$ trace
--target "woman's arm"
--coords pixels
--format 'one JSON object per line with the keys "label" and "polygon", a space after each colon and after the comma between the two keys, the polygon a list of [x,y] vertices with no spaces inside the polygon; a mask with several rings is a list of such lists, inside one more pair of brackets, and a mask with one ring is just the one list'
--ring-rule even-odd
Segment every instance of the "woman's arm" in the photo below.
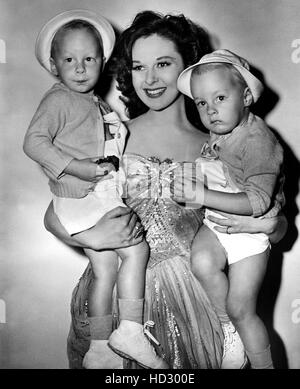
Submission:
{"label": "woman's arm", "polygon": [[142,233],[143,229],[135,213],[130,208],[124,207],[118,207],[106,213],[92,229],[70,236],[60,222],[53,209],[53,203],[51,202],[46,212],[44,219],[45,228],[63,242],[71,246],[86,248],[90,248],[94,250],[114,249],[138,244],[142,241],[143,237]]}
{"label": "woman's arm", "polygon": [[216,212],[226,218],[217,218],[210,215],[208,219],[215,223],[219,225],[219,227],[215,227],[216,230],[223,233],[231,233],[229,234],[246,232],[247,233],[258,233],[262,232],[268,235],[271,243],[277,243],[283,238],[286,233],[288,225],[287,220],[284,214],[282,213],[275,217],[262,219],[256,218],[249,216],[242,216],[226,214],[221,212]]}

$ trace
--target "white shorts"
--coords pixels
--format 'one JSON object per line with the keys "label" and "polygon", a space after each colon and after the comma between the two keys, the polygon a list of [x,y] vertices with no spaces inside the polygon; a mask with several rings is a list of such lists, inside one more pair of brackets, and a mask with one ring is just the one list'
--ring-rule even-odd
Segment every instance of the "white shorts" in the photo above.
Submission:
{"label": "white shorts", "polygon": [[54,196],[53,198],[54,210],[61,223],[70,235],[81,232],[95,226],[104,214],[116,207],[121,206],[126,206],[121,198],[122,192],[120,187],[119,173],[113,172],[108,173],[114,177],[107,180],[101,181],[96,185],[95,189],[86,196],[82,198],[65,198]]}
{"label": "white shorts", "polygon": [[[229,265],[251,256],[262,253],[271,246],[267,235],[263,233],[258,233],[252,234],[248,233],[228,234],[219,232],[212,228],[217,225],[205,218],[204,223],[217,237],[220,243],[223,247],[225,251],[227,256],[227,260]],[[215,217],[222,218],[222,216],[211,211],[208,213],[215,216]]]}
{"label": "white shorts", "polygon": [[[229,234],[217,232],[213,227],[218,225],[206,219],[208,215],[212,215],[218,218],[222,218],[222,216],[206,208],[205,213],[204,224],[214,233],[225,250],[227,255],[228,264],[234,263],[247,257],[262,253],[271,246],[267,235],[263,233],[257,233],[253,234],[247,233]],[[241,192],[230,178],[225,166],[220,160],[210,160],[203,158],[199,158],[196,162],[201,167],[201,171],[204,177],[204,182],[206,182],[209,189],[230,193],[237,193]]]}
{"label": "white shorts", "polygon": [[[89,193],[84,198],[66,198],[54,196],[53,198],[54,210],[61,223],[70,235],[81,232],[95,226],[104,214],[118,206],[122,206],[126,207],[122,199],[123,189],[126,179],[124,169],[120,163],[118,172],[113,171],[108,174],[113,177],[106,180],[100,180],[96,185],[93,191]],[[114,155],[120,158],[124,148],[126,134],[126,130],[123,124],[116,120],[117,125],[118,124],[115,138],[105,141],[104,152],[104,156]],[[116,113],[112,112],[104,116],[112,121],[115,120]]]}

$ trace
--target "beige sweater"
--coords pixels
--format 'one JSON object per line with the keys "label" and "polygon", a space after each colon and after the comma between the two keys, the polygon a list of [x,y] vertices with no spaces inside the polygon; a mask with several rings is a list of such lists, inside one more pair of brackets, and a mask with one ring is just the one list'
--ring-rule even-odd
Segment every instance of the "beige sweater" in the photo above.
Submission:
{"label": "beige sweater", "polygon": [[102,115],[111,111],[107,104],[92,94],[84,94],[72,91],[61,83],[56,83],[45,95],[32,119],[24,140],[24,151],[30,158],[39,163],[45,173],[49,178],[49,185],[52,192],[57,196],[61,197],[80,198],[86,196],[88,192],[92,190],[95,184],[91,182],[84,181],[76,177],[63,173],[65,168],[73,158],[80,159],[99,156],[103,156],[104,142],[104,132],[103,119]]}

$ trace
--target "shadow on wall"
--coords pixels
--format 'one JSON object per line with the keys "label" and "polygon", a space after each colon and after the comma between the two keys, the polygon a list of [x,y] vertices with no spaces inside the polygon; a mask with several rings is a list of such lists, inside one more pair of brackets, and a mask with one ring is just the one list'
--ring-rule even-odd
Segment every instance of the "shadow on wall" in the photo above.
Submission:
{"label": "shadow on wall", "polygon": [[[296,200],[299,190],[298,184],[300,176],[299,162],[292,150],[275,128],[270,127],[280,142],[284,150],[284,165],[283,169],[285,177],[284,190],[286,201],[283,211],[288,221],[288,230],[285,237],[278,243],[272,246],[270,257],[266,274],[260,293],[258,301],[258,313],[266,325],[270,338],[275,369],[287,369],[288,365],[286,353],[283,343],[279,335],[275,330],[273,321],[275,305],[280,286],[284,253],[291,250],[298,237],[298,231],[296,225],[296,217],[299,211],[297,205]],[[271,112],[279,101],[279,97],[269,86],[265,84],[263,74],[257,69],[251,67],[251,71],[263,82],[265,89],[263,94],[253,108],[252,112],[265,120],[267,115]]]}

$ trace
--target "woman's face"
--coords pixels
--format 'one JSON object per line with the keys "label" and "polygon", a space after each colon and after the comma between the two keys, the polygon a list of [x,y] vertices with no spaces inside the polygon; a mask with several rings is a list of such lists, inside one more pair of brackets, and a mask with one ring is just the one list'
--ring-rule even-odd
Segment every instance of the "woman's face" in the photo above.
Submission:
{"label": "woman's face", "polygon": [[132,50],[132,79],[134,88],[138,96],[146,106],[153,110],[161,110],[167,107],[173,103],[180,93],[177,88],[177,79],[184,67],[183,61],[174,44],[171,40],[162,37],[156,34],[147,37],[138,39],[134,44]]}

